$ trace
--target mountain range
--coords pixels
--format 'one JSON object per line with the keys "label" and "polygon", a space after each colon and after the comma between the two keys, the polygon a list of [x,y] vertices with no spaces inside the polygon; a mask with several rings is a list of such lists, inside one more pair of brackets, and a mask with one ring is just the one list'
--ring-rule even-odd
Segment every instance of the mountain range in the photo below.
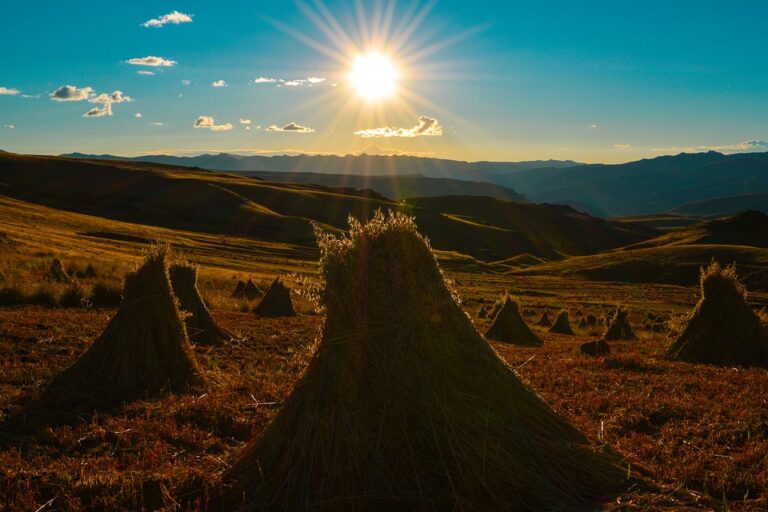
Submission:
{"label": "mountain range", "polygon": [[[270,174],[265,176],[273,180],[368,188],[394,199],[406,197],[449,194],[474,195],[519,199],[524,196],[531,202],[565,204],[600,217],[644,215],[671,211],[696,216],[725,215],[745,209],[744,201],[749,201],[748,207],[763,209],[767,207],[764,194],[768,194],[768,153],[746,153],[727,155],[711,151],[702,153],[683,153],[673,156],[663,156],[621,164],[580,164],[572,161],[468,162],[399,155],[346,155],[244,156],[221,153],[187,157],[152,155],[127,158],[108,155],[86,155],[74,153],[69,157],[144,161],[213,170],[288,173],[284,178]],[[395,176],[408,182],[408,194],[401,193]],[[419,177],[455,180],[451,183],[419,181]],[[479,182],[491,183],[505,189],[482,187]],[[351,179],[346,176],[368,176],[369,180]],[[476,182],[472,185],[460,184],[458,180]]]}

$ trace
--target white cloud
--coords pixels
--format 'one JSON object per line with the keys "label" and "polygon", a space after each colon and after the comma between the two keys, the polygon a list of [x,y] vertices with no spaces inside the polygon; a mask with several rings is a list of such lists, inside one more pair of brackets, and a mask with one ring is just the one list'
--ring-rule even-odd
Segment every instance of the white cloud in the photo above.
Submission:
{"label": "white cloud", "polygon": [[223,124],[216,124],[214,118],[211,116],[199,116],[193,125],[194,128],[208,129],[212,131],[228,131],[233,129],[233,125],[229,123]]}
{"label": "white cloud", "polygon": [[161,67],[171,67],[177,64],[176,61],[156,56],[148,56],[140,58],[133,58],[126,61],[128,64],[140,66]]}
{"label": "white cloud", "polygon": [[327,78],[311,76],[310,77],[298,79],[292,79],[288,80],[280,78],[260,77],[252,81],[253,84],[271,84],[276,83],[278,87],[310,87],[325,82]]}
{"label": "white cloud", "polygon": [[143,75],[148,76],[155,75],[155,72],[147,70],[140,70],[136,72],[139,75]]}
{"label": "white cloud", "polygon": [[175,10],[160,17],[151,19],[143,23],[141,26],[147,28],[160,28],[167,24],[173,24],[192,23],[192,15],[185,14]]}
{"label": "white cloud", "polygon": [[598,125],[593,123],[594,124],[590,124],[589,127],[590,128],[598,128]]}
{"label": "white cloud", "polygon": [[9,129],[14,129],[16,128],[15,125],[11,124],[6,124],[2,127]]}
{"label": "white cloud", "polygon": [[98,117],[111,116],[113,115],[111,105],[113,105],[109,102],[102,104],[102,107],[95,107],[90,110],[83,115],[83,117]]}
{"label": "white cloud", "polygon": [[628,149],[632,146],[629,144],[614,144],[613,146],[615,149],[624,150]]}
{"label": "white cloud", "polygon": [[152,126],[164,126],[164,123],[160,122],[151,122],[153,123],[148,123]]}
{"label": "white cloud", "polygon": [[8,88],[0,86],[0,95],[16,95],[20,94],[20,90],[13,88]]}
{"label": "white cloud", "polygon": [[64,85],[49,94],[52,100],[61,102],[66,101],[81,101],[86,100],[95,94],[95,91],[90,87],[79,88],[72,85]]}
{"label": "white cloud", "polygon": [[215,88],[225,87],[229,86],[228,85],[225,80],[217,80],[212,83],[211,86]]}
{"label": "white cloud", "polygon": [[272,125],[266,128],[266,131],[275,132],[302,133],[311,133],[315,131],[314,129],[304,126],[298,124],[294,122],[292,122],[282,127],[279,127],[275,125]]}
{"label": "white cloud", "polygon": [[94,103],[108,104],[114,103],[133,102],[133,98],[130,97],[123,94],[122,91],[117,90],[109,94],[103,93],[93,97],[88,100],[89,102]]}
{"label": "white cloud", "polygon": [[251,130],[251,126],[245,126],[245,130],[249,131]]}
{"label": "white cloud", "polygon": [[737,151],[768,150],[768,140],[751,140],[747,141],[744,141],[734,144],[715,146],[708,146],[704,145],[680,147],[676,146],[652,148],[654,152],[672,153],[689,152],[720,151]]}
{"label": "white cloud", "polygon": [[185,80],[181,80],[182,85],[185,86],[189,86],[191,82],[192,81],[188,80],[184,79]]}
{"label": "white cloud", "polygon": [[241,118],[240,120],[239,118],[239,123],[243,125],[249,125],[251,124],[251,120],[249,119],[245,119]]}
{"label": "white cloud", "polygon": [[138,119],[140,119],[144,116],[139,112],[138,112],[134,114],[134,117]]}
{"label": "white cloud", "polygon": [[423,136],[442,136],[442,128],[436,119],[421,115],[418,119],[418,125],[411,128],[388,127],[384,127],[355,131],[354,134],[365,138],[375,138],[382,137],[386,138],[393,137],[402,137],[409,138]]}

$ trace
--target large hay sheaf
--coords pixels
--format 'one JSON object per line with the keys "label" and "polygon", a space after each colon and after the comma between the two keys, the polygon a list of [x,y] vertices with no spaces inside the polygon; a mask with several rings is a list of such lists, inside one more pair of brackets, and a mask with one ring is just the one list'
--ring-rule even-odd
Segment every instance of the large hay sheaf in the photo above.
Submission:
{"label": "large hay sheaf", "polygon": [[542,341],[531,330],[527,325],[521,315],[518,303],[508,296],[503,299],[503,305],[497,314],[491,326],[486,333],[486,337],[492,339],[524,346],[542,346]]}
{"label": "large hay sheaf", "polygon": [[570,324],[569,312],[565,310],[561,310],[558,314],[552,326],[550,327],[549,332],[559,334],[570,335],[574,335],[574,332]]}
{"label": "large hay sheaf", "polygon": [[52,392],[77,390],[91,395],[98,401],[111,403],[153,396],[164,390],[183,392],[203,381],[189,344],[185,327],[180,317],[176,301],[172,293],[166,261],[166,249],[156,248],[150,252],[141,268],[126,276],[122,304],[103,332],[83,355],[70,367],[57,376],[48,387]]}
{"label": "large hay sheaf", "polygon": [[762,327],[758,316],[746,301],[746,290],[738,279],[735,266],[721,267],[719,263],[713,262],[706,269],[702,268],[700,280],[701,290],[701,298],[690,315],[684,329],[671,345],[669,351],[671,357],[685,361],[723,365],[758,366],[768,366],[768,340]]}
{"label": "large hay sheaf", "polygon": [[607,340],[629,340],[636,339],[636,337],[629,321],[629,312],[619,307],[617,307],[614,314],[609,315],[609,325],[603,337]]}
{"label": "large hay sheaf", "polygon": [[252,310],[257,316],[268,317],[287,317],[296,315],[290,295],[290,291],[284,284],[278,276],[272,283],[258,305]]}
{"label": "large hay sheaf", "polygon": [[625,475],[612,456],[595,450],[583,435],[556,414],[527,388],[480,335],[447,288],[432,252],[410,218],[395,213],[385,218],[380,212],[366,226],[352,221],[349,238],[320,235],[322,277],[326,280],[323,295],[327,313],[320,344],[305,373],[259,440],[249,445],[229,473],[235,495],[243,498],[249,510],[528,510],[580,508],[625,486]]}
{"label": "large hay sheaf", "polygon": [[184,263],[176,263],[170,267],[169,274],[173,291],[178,300],[180,309],[187,313],[184,321],[189,338],[193,342],[202,345],[216,345],[231,339],[231,335],[216,323],[202,299],[197,288],[197,267]]}

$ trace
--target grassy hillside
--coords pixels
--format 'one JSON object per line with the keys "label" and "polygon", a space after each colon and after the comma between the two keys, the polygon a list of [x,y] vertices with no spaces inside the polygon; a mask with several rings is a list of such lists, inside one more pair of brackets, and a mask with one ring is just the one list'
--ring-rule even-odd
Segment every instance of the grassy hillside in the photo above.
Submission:
{"label": "grassy hillside", "polygon": [[752,209],[764,212],[768,212],[768,193],[751,193],[721,197],[695,202],[683,205],[670,210],[671,214],[700,217],[715,217],[732,214],[747,209]]}
{"label": "grassy hillside", "polygon": [[595,218],[564,205],[532,204],[477,197],[446,196],[442,197],[414,198],[406,201],[411,207],[435,210],[463,222],[521,236],[531,242],[522,253],[553,259],[569,255],[591,254],[644,240],[655,234],[654,230],[627,223],[617,223]]}
{"label": "grassy hillside", "polygon": [[470,181],[446,178],[435,178],[416,175],[367,175],[331,174],[304,172],[271,172],[245,171],[241,174],[256,177],[270,181],[313,184],[339,188],[370,189],[389,198],[397,200],[411,197],[428,196],[455,195],[485,196],[502,199],[524,201],[525,197],[506,187],[487,182]]}
{"label": "grassy hillside", "polygon": [[[222,235],[253,238],[268,242],[297,245],[314,250],[313,221],[328,229],[345,229],[349,214],[365,221],[377,209],[405,209],[416,217],[417,223],[438,250],[454,251],[485,261],[495,261],[526,253],[549,259],[574,254],[589,254],[649,238],[650,234],[597,220],[564,207],[497,201],[495,209],[514,211],[503,218],[516,216],[527,219],[528,229],[516,229],[508,223],[495,224],[471,219],[462,215],[435,209],[436,203],[402,205],[365,191],[263,181],[235,174],[218,173],[140,162],[89,160],[4,154],[0,156],[0,194],[58,209],[140,224]],[[539,224],[540,219],[562,219],[570,229],[557,231]],[[495,200],[477,197],[473,205]]]}
{"label": "grassy hillside", "polygon": [[702,223],[677,230],[662,236],[627,247],[628,250],[640,248],[678,245],[711,244],[733,245],[768,248],[768,216],[760,212],[751,210],[729,217]]}

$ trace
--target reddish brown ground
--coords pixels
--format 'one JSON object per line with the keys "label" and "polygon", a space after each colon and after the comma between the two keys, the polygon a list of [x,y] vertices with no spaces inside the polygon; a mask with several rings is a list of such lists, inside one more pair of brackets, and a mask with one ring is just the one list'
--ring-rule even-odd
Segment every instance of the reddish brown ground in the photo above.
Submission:
{"label": "reddish brown ground", "polygon": [[[214,314],[224,326],[240,334],[244,341],[222,348],[196,349],[198,357],[208,371],[213,384],[196,394],[128,404],[111,412],[76,419],[72,425],[41,429],[31,437],[32,425],[7,429],[0,436],[0,508],[24,511],[47,510],[132,510],[159,504],[196,510],[207,499],[198,489],[211,489],[248,440],[261,433],[303,369],[323,318],[305,315],[294,319],[258,320],[248,313],[220,312]],[[496,343],[495,348],[551,406],[577,425],[595,442],[606,442],[627,456],[630,465],[648,470],[664,489],[621,499],[633,509],[676,508],[682,504],[709,508],[727,503],[728,510],[765,510],[768,504],[768,371],[720,368],[669,362],[662,357],[664,341],[658,337],[613,344],[613,353],[606,359],[591,359],[575,355],[576,348],[587,336],[558,336],[538,331],[546,341],[542,348],[525,349]],[[105,325],[109,311],[20,308],[0,308],[0,407],[3,421],[18,414],[55,374],[80,354]]]}

